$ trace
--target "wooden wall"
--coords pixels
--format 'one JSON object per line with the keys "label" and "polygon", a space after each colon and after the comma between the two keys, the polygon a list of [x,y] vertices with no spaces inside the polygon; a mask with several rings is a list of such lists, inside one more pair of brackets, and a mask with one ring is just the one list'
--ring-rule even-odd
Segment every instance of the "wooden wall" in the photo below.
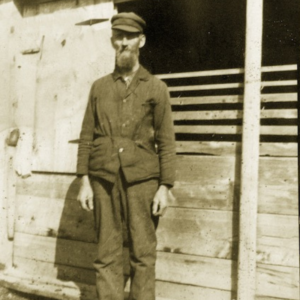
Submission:
{"label": "wooden wall", "polygon": [[[238,239],[237,188],[235,178],[236,159],[232,157],[202,157],[180,156],[178,160],[179,175],[175,190],[176,200],[161,220],[158,231],[157,291],[159,296],[171,299],[199,299],[200,294],[207,299],[231,299],[236,288],[236,266]],[[30,178],[18,182],[16,235],[14,245],[14,267],[33,276],[48,277],[90,284],[94,282],[92,263],[95,251],[92,214],[82,212],[75,199],[78,188],[76,180],[72,175],[35,174]],[[260,170],[260,197],[258,223],[257,276],[257,295],[279,297],[281,299],[298,299],[298,268],[297,189],[296,180],[297,176],[296,159],[270,158],[262,158]]]}
{"label": "wooden wall", "polygon": [[[17,102],[17,109],[10,114],[14,120],[6,123],[19,126],[22,130],[31,129],[35,137],[32,152],[28,151],[28,145],[18,144],[20,155],[25,153],[30,161],[32,173],[29,178],[17,178],[16,195],[15,232],[13,244],[13,266],[6,271],[5,282],[18,289],[63,299],[92,299],[94,295],[94,274],[92,266],[96,246],[94,236],[92,214],[82,211],[76,201],[78,182],[75,176],[77,144],[71,142],[77,139],[90,85],[95,78],[111,71],[113,67],[113,55],[109,44],[110,30],[108,21],[91,26],[75,26],[74,24],[95,18],[110,18],[114,11],[111,1],[102,1],[90,6],[88,2],[63,1],[29,6],[25,9],[23,18],[19,18],[12,31],[8,26],[3,29],[11,42],[15,59],[11,59],[11,66],[5,66],[19,80],[8,83],[12,88],[4,94],[9,96],[11,105]],[[241,117],[243,97],[243,70],[233,69],[185,74],[159,76],[169,84],[176,132],[178,160],[177,177],[174,192],[176,198],[161,221],[158,229],[157,296],[163,299],[177,300],[186,299],[226,300],[235,299],[237,272],[239,187]],[[297,94],[295,66],[264,69],[261,120],[261,145],[258,220],[257,229],[257,299],[299,299],[298,203],[297,138]]]}

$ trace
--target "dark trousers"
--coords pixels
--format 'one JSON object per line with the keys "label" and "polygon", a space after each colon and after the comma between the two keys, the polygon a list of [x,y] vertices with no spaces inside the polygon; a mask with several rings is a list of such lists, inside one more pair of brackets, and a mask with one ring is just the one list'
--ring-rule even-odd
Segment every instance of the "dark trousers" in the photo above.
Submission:
{"label": "dark trousers", "polygon": [[[153,179],[133,184],[127,184],[121,172],[113,184],[99,178],[93,178],[91,180],[94,193],[95,205],[95,217],[98,233],[98,251],[94,266],[96,270],[96,284],[98,300],[124,300],[124,273],[129,269],[131,281],[129,299],[134,300],[155,300],[155,276],[156,244],[157,244],[155,231],[158,219],[153,217],[151,213],[151,208],[154,195],[158,188],[158,183],[157,179]],[[124,251],[124,242],[128,242],[129,250],[129,257],[128,251]]]}

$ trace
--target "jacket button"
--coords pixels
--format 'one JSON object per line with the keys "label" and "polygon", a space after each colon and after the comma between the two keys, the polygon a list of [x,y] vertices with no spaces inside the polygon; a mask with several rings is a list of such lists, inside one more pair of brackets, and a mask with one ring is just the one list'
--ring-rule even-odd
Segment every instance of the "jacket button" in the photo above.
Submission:
{"label": "jacket button", "polygon": [[126,103],[128,101],[125,99],[123,99],[123,103]]}
{"label": "jacket button", "polygon": [[124,150],[124,148],[120,148],[119,151],[119,153],[122,153]]}

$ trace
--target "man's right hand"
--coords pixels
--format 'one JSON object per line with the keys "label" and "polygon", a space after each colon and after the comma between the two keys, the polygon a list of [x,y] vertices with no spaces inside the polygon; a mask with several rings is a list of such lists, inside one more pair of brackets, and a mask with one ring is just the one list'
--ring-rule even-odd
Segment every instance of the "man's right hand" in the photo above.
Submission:
{"label": "man's right hand", "polygon": [[79,193],[77,197],[77,199],[79,202],[83,210],[89,211],[93,210],[94,207],[93,202],[93,193],[89,179],[87,175],[85,175],[81,177],[80,182],[80,186]]}

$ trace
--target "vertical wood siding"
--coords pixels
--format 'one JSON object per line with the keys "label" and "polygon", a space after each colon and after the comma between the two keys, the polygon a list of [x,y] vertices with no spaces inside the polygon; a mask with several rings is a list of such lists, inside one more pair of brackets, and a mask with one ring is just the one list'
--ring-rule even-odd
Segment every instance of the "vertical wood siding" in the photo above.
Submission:
{"label": "vertical wood siding", "polygon": [[[92,214],[83,212],[76,201],[79,186],[75,176],[77,144],[69,141],[77,141],[90,86],[93,80],[111,71],[114,63],[109,40],[110,34],[109,23],[105,22],[92,26],[74,26],[79,22],[94,18],[109,18],[114,13],[112,3],[105,1],[97,6],[75,7],[64,1],[55,3],[47,3],[25,8],[25,12],[32,23],[37,23],[36,32],[39,42],[44,37],[40,55],[36,65],[35,124],[35,135],[33,175],[26,179],[19,178],[17,184],[17,204],[13,267],[6,277],[6,281],[16,288],[63,299],[66,293],[70,299],[94,299],[94,275],[92,264],[96,247]],[[157,296],[163,299],[178,300],[186,299],[229,300],[234,299],[236,291],[240,162],[241,124],[243,104],[243,69],[160,75],[170,88],[176,136],[178,159],[177,179],[174,189],[176,198],[161,221],[158,229]],[[261,105],[261,124],[257,251],[257,299],[299,299],[298,219],[297,202],[298,187],[297,158],[297,93],[295,65],[263,68],[263,81]]]}

